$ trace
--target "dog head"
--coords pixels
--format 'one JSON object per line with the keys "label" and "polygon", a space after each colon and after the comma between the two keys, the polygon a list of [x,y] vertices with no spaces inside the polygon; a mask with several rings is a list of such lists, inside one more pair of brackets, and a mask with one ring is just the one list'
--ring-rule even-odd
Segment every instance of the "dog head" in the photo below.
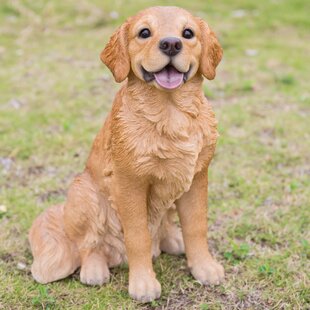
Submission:
{"label": "dog head", "polygon": [[185,10],[177,7],[154,7],[142,11],[135,16],[130,18],[113,34],[105,48],[101,54],[101,60],[106,64],[113,74],[116,81],[120,82],[126,79],[130,72],[132,71],[136,77],[148,83],[152,84],[159,89],[172,90],[177,88],[197,74],[201,74],[208,79],[214,79],[216,73],[215,70],[222,57],[222,49],[215,35],[206,23],[201,19],[193,16]]}

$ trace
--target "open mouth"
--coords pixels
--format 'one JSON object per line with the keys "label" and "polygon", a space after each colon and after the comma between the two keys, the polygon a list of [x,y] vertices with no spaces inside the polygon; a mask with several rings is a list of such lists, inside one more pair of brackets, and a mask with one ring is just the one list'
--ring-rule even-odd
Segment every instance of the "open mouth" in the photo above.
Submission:
{"label": "open mouth", "polygon": [[154,80],[156,80],[157,84],[163,88],[166,89],[170,89],[168,90],[174,89],[180,86],[184,81],[184,84],[187,80],[190,69],[186,72],[181,72],[176,69],[173,65],[169,64],[164,67],[164,68],[157,72],[149,72],[142,67],[143,77],[146,82],[150,82]]}

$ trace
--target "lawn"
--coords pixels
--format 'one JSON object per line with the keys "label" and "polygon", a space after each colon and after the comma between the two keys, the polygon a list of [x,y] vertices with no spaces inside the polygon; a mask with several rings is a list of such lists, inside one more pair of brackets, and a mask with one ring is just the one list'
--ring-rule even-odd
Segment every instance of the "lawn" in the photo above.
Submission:
{"label": "lawn", "polygon": [[[0,309],[244,309],[310,309],[309,277],[310,159],[310,95],[309,91],[310,51],[310,2],[306,0],[216,1],[194,0],[190,1],[94,0],[52,0],[2,0],[0,4],[0,283]],[[68,186],[74,175],[82,170],[93,140],[111,106],[114,95],[119,87],[99,59],[100,52],[112,32],[128,16],[145,7],[159,4],[171,4],[181,6],[204,18],[217,33],[224,50],[224,57],[214,81],[205,81],[205,92],[213,106],[219,121],[220,136],[216,155],[210,170],[209,213],[210,217],[209,236],[212,252],[225,267],[226,279],[222,285],[215,287],[203,287],[193,280],[186,267],[185,257],[160,256],[154,266],[162,286],[162,297],[158,301],[143,305],[131,300],[127,294],[128,266],[113,269],[110,283],[100,288],[86,287],[79,282],[78,273],[67,279],[44,286],[34,282],[30,273],[32,259],[27,238],[28,231],[34,218],[50,205],[64,200]]]}

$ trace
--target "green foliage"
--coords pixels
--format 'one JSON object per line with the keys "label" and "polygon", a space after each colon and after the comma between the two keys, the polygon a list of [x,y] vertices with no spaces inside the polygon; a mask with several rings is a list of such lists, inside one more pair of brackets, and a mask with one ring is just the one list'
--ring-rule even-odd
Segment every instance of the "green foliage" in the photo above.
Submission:
{"label": "green foliage", "polygon": [[201,304],[200,307],[201,310],[209,310],[210,309],[208,305],[209,304]]}
{"label": "green foliage", "polygon": [[49,289],[45,286],[41,285],[38,288],[38,295],[34,297],[33,296],[32,302],[33,306],[48,310],[48,309],[52,309],[55,304],[55,298],[49,295],[48,290]]}
{"label": "green foliage", "polygon": [[250,249],[250,247],[248,244],[244,244],[244,243],[239,245],[235,243],[233,245],[232,243],[232,248],[231,250],[224,253],[224,257],[229,261],[234,264],[238,264],[239,262],[243,261],[248,257]]}
{"label": "green foliage", "polygon": [[259,266],[259,270],[258,268],[260,274],[265,275],[263,276],[267,275],[267,276],[272,274],[276,271],[274,269],[267,264],[266,264]]}
{"label": "green foliage", "polygon": [[289,75],[284,75],[286,76],[278,77],[277,80],[278,82],[283,84],[286,85],[293,85],[295,82],[295,80],[293,76]]}

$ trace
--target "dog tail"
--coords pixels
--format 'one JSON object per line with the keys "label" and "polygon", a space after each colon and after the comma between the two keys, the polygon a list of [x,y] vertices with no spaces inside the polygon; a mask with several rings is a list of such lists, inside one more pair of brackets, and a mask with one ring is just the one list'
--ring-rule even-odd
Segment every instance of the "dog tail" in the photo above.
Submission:
{"label": "dog tail", "polygon": [[32,226],[29,235],[30,244],[34,259],[31,269],[32,275],[36,281],[43,284],[55,281],[66,277],[74,272],[80,265],[80,259],[78,250],[76,246],[66,235],[63,222],[64,205],[57,205],[47,209],[47,210],[37,217]]}

